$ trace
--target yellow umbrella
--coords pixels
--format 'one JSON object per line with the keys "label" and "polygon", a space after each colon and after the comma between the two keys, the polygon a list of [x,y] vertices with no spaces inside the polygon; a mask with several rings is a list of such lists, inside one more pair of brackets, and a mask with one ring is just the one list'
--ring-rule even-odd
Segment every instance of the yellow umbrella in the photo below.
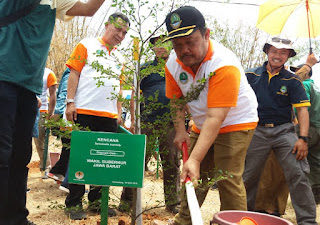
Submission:
{"label": "yellow umbrella", "polygon": [[310,46],[311,51],[311,40],[310,38],[314,38],[320,35],[320,0],[269,0],[260,6],[259,11],[259,15],[256,27],[272,35],[284,34],[291,37],[309,37]]}

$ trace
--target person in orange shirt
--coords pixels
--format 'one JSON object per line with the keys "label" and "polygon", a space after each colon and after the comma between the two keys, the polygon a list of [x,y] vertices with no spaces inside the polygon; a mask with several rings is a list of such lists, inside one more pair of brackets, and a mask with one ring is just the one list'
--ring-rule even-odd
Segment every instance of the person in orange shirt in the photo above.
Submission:
{"label": "person in orange shirt", "polygon": [[[233,176],[219,182],[219,191],[221,202],[221,210],[246,210],[246,193],[242,178],[244,168],[246,152],[258,122],[257,109],[257,102],[254,92],[248,83],[243,69],[235,54],[217,42],[209,38],[211,32],[205,25],[204,17],[196,8],[189,6],[184,6],[168,14],[166,18],[166,23],[168,34],[167,40],[171,40],[175,51],[169,58],[166,64],[166,96],[170,99],[175,112],[173,118],[176,133],[174,142],[181,150],[183,141],[188,144],[190,156],[188,161],[184,164],[181,176],[183,182],[188,175],[196,186],[198,179],[202,179],[202,185],[196,191],[200,207],[203,202],[209,189],[209,179],[215,176],[214,169],[217,168],[223,171],[227,171]],[[186,198],[185,191],[182,191],[181,200],[181,208],[175,217],[174,224],[191,224],[191,219]],[[184,119],[185,115],[184,104],[178,106],[181,99],[186,99],[194,122],[190,136],[186,132]],[[202,84],[204,88],[196,88]],[[195,88],[199,91],[194,92]]]}
{"label": "person in orange shirt", "polygon": [[[121,118],[121,103],[115,97],[121,93],[121,85],[120,85],[122,65],[118,63],[121,59],[121,55],[116,48],[116,45],[120,44],[126,35],[130,25],[129,19],[123,13],[115,13],[111,15],[106,23],[104,35],[100,38],[87,38],[82,40],[75,48],[72,54],[66,64],[70,69],[70,74],[68,79],[66,116],[67,120],[80,124],[81,127],[88,127],[92,131],[117,132],[118,123]],[[65,212],[73,220],[86,218],[86,214],[82,209],[82,198],[85,192],[85,185],[69,184],[69,193],[65,202],[67,208]],[[100,210],[100,206],[93,205],[101,196],[101,187],[97,187],[90,190],[88,197],[89,201],[92,205],[92,209]],[[116,214],[114,210],[109,208],[108,215],[113,216]],[[98,62],[99,66],[99,71],[96,67]],[[102,64],[103,69],[100,68]]]}
{"label": "person in orange shirt", "polygon": [[[40,170],[44,172],[43,178],[48,178],[47,175],[51,167],[50,157],[49,150],[47,153],[46,162],[44,162],[44,158],[45,132],[45,122],[46,118],[48,118],[53,115],[56,103],[57,78],[51,69],[45,68],[43,79],[43,84],[42,93],[40,97],[41,101],[40,114],[38,128],[39,132],[39,136],[34,139],[37,151],[40,158]],[[49,102],[47,93],[49,90]]]}

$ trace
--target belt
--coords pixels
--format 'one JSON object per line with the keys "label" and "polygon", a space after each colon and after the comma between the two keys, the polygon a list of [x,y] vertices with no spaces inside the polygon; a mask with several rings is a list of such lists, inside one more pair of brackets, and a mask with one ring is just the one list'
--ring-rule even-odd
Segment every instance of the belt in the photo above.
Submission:
{"label": "belt", "polygon": [[260,126],[272,128],[276,126],[282,125],[283,124],[288,123],[290,122],[278,123],[262,123],[258,122],[259,127]]}

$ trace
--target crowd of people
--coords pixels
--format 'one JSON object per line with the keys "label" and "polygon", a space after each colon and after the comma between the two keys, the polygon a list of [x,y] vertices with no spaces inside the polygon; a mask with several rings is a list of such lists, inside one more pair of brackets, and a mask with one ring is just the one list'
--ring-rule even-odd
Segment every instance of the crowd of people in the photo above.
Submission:
{"label": "crowd of people", "polygon": [[[320,92],[311,79],[313,66],[317,63],[316,57],[310,52],[305,63],[296,67],[285,67],[287,60],[296,55],[292,41],[282,36],[271,37],[262,48],[268,59],[261,67],[244,70],[237,56],[230,50],[210,37],[210,31],[201,12],[194,7],[184,6],[169,13],[165,19],[167,34],[155,35],[150,41],[155,57],[141,66],[141,81],[140,88],[145,102],[141,104],[141,120],[145,125],[141,132],[149,137],[158,134],[164,117],[169,118],[165,133],[157,138],[163,170],[165,209],[177,215],[166,224],[189,225],[191,221],[184,185],[180,185],[188,176],[193,181],[200,207],[204,201],[217,169],[228,172],[230,177],[216,182],[220,197],[220,210],[232,210],[253,211],[281,216],[284,212],[289,192],[295,212],[298,225],[316,225],[316,205],[320,203],[320,118],[319,114]],[[17,7],[11,0],[5,0],[6,10],[0,7],[5,22],[0,24],[0,61],[0,104],[2,108],[0,115],[0,225],[34,225],[27,217],[26,199],[28,168],[32,152],[32,135],[36,136],[35,141],[40,160],[40,169],[43,173],[43,178],[51,178],[61,182],[60,188],[68,192],[65,202],[65,213],[72,220],[86,219],[87,215],[82,203],[85,190],[85,185],[68,183],[68,168],[70,152],[70,137],[61,137],[63,145],[59,161],[51,168],[50,155],[45,150],[45,121],[50,119],[56,121],[64,119],[88,128],[92,131],[117,132],[118,125],[122,123],[122,102],[113,95],[122,95],[123,69],[119,64],[123,63],[121,54],[116,47],[123,41],[130,27],[130,22],[127,16],[119,12],[111,14],[106,22],[103,37],[85,38],[78,43],[66,63],[67,68],[62,76],[58,89],[56,75],[45,66],[54,25],[55,18],[68,19],[72,16],[92,16],[105,0],[90,0],[85,3],[75,0],[40,1],[25,1]],[[100,213],[101,187],[91,186],[88,195],[88,210]],[[131,188],[123,188],[119,211],[127,211],[126,204],[132,207],[133,193]],[[180,174],[180,153],[183,143],[188,145],[189,158],[183,166]],[[186,113],[191,115],[192,129],[186,129]],[[116,215],[116,210],[108,208],[109,217]],[[152,149],[147,149],[146,164],[152,153]],[[132,126],[136,115],[131,106]],[[35,124],[36,115],[39,110],[39,121]],[[30,35],[16,35],[17,31]],[[97,69],[97,62],[105,68]],[[161,106],[150,108],[156,102]],[[270,183],[268,179],[279,181]],[[33,127],[38,131],[33,134]],[[3,38],[9,36],[13,39]]]}

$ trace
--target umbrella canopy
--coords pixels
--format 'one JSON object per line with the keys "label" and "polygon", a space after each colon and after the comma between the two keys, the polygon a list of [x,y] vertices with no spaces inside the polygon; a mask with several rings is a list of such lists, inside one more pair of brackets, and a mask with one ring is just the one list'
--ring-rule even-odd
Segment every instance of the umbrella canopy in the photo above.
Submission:
{"label": "umbrella canopy", "polygon": [[259,11],[259,15],[256,27],[272,35],[284,34],[290,37],[305,37],[314,38],[320,35],[320,0],[269,0],[260,6]]}

